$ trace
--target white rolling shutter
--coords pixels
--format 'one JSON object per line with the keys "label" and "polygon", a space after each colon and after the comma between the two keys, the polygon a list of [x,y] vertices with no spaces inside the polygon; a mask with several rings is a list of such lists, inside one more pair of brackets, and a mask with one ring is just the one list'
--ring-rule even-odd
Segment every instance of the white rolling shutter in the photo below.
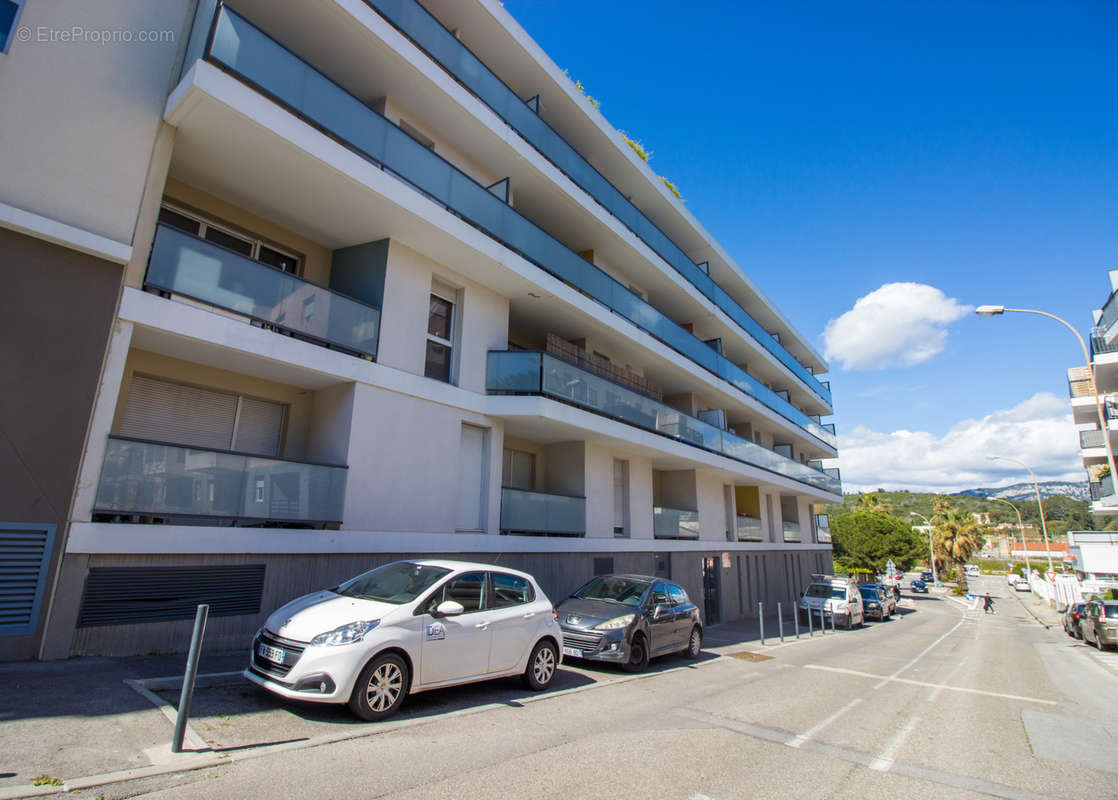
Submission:
{"label": "white rolling shutter", "polygon": [[174,383],[134,374],[119,435],[209,449],[228,450],[264,455],[278,455],[280,446],[285,409],[283,405],[229,393]]}

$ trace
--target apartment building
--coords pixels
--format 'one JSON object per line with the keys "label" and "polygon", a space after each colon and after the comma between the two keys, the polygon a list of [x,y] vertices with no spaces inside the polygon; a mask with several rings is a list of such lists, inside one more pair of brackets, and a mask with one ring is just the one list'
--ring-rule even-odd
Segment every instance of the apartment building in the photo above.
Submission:
{"label": "apartment building", "polygon": [[[1109,437],[1112,450],[1118,450],[1118,402],[1118,298],[1118,270],[1109,270],[1110,293],[1104,305],[1093,312],[1093,323],[1089,348],[1092,367],[1073,367],[1067,371],[1073,418],[1079,432],[1081,454],[1088,477],[1092,503],[1092,512],[1097,515],[1112,516],[1118,514],[1118,497],[1115,493],[1114,476],[1110,474],[1104,435]],[[1100,425],[1098,409],[1092,384],[1092,369],[1107,428],[1105,435]]]}
{"label": "apartment building", "polygon": [[[495,0],[239,0],[235,3],[111,0],[92,12],[81,3],[0,2],[15,8],[0,65],[6,148],[0,189],[0,246],[7,262],[9,340],[26,342],[7,373],[2,514],[0,592],[15,598],[0,618],[0,656],[16,658],[183,650],[196,603],[211,604],[207,647],[242,648],[268,612],[288,599],[400,557],[441,554],[530,570],[556,599],[598,572],[670,575],[698,600],[708,624],[756,614],[757,602],[791,601],[814,572],[830,570],[832,546],[821,504],[842,500],[838,471],[822,465],[837,456],[826,362]],[[80,24],[121,39],[96,46],[51,38]]]}

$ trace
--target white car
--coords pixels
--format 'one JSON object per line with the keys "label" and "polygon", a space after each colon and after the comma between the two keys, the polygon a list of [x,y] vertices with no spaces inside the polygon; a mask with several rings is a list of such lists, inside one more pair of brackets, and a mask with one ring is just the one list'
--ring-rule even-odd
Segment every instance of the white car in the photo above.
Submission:
{"label": "white car", "polygon": [[1024,592],[1031,591],[1031,587],[1029,581],[1024,578],[1018,578],[1014,583],[1014,589],[1019,592],[1026,591]]}
{"label": "white car", "polygon": [[529,689],[544,690],[552,681],[561,658],[562,635],[552,604],[531,575],[498,566],[441,560],[393,561],[332,588],[297,598],[271,614],[254,639],[249,668],[243,672],[248,680],[284,698],[327,703],[347,703],[353,714],[373,722],[396,713],[409,693],[499,677],[521,675]]}

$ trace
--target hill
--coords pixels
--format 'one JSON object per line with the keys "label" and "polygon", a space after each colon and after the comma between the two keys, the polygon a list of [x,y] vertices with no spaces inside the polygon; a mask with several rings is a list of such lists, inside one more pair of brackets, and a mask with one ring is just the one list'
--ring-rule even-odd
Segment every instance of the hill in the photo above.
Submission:
{"label": "hill", "polygon": [[[1030,483],[1020,483],[1009,486],[994,488],[982,488],[968,489],[957,492],[952,495],[958,497],[965,496],[969,497],[992,498],[1027,501],[1035,499],[1034,485]],[[1084,482],[1045,481],[1038,484],[1043,499],[1060,495],[1081,501],[1090,501],[1090,494],[1088,484]]]}

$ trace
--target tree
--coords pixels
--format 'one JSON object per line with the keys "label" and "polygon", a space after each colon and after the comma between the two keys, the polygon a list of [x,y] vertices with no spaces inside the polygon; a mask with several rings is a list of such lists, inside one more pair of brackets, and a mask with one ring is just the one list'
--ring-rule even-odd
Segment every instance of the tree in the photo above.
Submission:
{"label": "tree", "polygon": [[888,507],[882,502],[878,493],[866,493],[859,495],[855,509],[857,511],[862,511],[878,513],[888,513]]}
{"label": "tree", "polygon": [[892,559],[897,567],[905,571],[915,564],[923,552],[922,539],[913,532],[907,523],[888,514],[877,511],[858,510],[831,520],[830,527],[835,560],[845,569],[863,569],[879,572],[884,571],[888,560]]}
{"label": "tree", "polygon": [[933,526],[933,547],[937,558],[954,565],[957,585],[964,590],[968,589],[965,571],[966,561],[982,548],[985,538],[980,527],[975,521],[970,512],[959,509],[946,497],[941,497],[936,500],[932,520]]}

